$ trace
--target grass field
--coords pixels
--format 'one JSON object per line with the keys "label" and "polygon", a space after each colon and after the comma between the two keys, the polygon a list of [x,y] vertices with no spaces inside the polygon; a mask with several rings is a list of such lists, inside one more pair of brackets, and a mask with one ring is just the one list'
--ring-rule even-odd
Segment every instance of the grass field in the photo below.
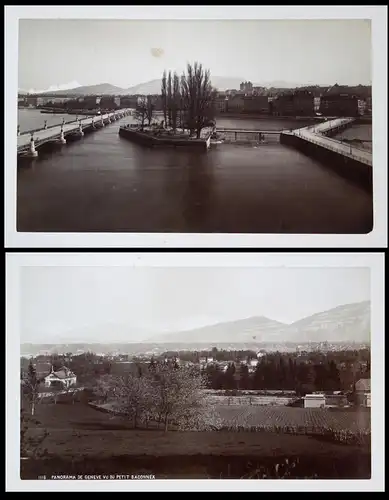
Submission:
{"label": "grass field", "polygon": [[[156,473],[161,477],[226,477],[242,477],[255,462],[273,465],[286,458],[300,457],[300,470],[296,477],[308,477],[318,471],[319,477],[370,477],[370,451],[353,445],[345,446],[320,440],[310,436],[267,433],[218,431],[214,432],[182,432],[174,431],[166,433],[156,430],[133,430],[128,422],[93,409],[86,405],[77,403],[73,405],[61,404],[42,404],[37,406],[36,416],[41,424],[31,431],[39,434],[45,428],[49,433],[43,445],[49,455],[49,460],[30,460],[21,462],[21,478],[35,478],[40,474],[93,473],[141,473]],[[229,412],[228,418],[238,418],[237,408],[222,407]],[[287,408],[287,410],[297,410],[296,416],[301,409]],[[271,418],[271,414],[267,412],[267,418]]]}
{"label": "grass field", "polygon": [[325,410],[317,408],[300,408],[269,406],[219,406],[218,411],[225,425],[249,427],[262,426],[299,427],[314,428],[329,427],[335,430],[368,431],[370,428],[370,411],[337,411]]}

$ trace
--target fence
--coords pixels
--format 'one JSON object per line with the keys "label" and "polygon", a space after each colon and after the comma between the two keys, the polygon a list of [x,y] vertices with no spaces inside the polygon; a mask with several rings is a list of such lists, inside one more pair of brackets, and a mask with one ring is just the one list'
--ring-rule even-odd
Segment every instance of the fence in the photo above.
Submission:
{"label": "fence", "polygon": [[279,137],[282,131],[276,131],[271,134],[267,134],[263,132],[252,131],[230,131],[216,130],[221,135],[225,142],[233,142],[258,143],[269,142],[270,136],[273,140],[270,142],[279,142]]}
{"label": "fence", "polygon": [[[58,123],[50,125],[47,126],[46,129],[43,127],[28,130],[21,132],[20,136],[21,135],[31,134],[39,131],[46,130],[56,127],[60,126],[62,125],[62,121],[61,123]],[[74,123],[79,121],[79,119],[76,119],[72,120],[63,122],[64,125]],[[81,119],[81,121],[85,119],[89,118],[93,115],[89,116],[89,115]]]}

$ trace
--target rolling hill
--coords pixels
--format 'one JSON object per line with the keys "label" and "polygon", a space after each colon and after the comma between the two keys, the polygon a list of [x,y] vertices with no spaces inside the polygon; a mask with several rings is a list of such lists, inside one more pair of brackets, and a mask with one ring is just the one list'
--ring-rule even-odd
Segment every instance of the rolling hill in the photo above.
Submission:
{"label": "rolling hill", "polygon": [[[104,83],[87,86],[78,86],[74,88],[60,89],[56,90],[38,91],[35,93],[40,94],[49,92],[55,94],[67,93],[79,96],[94,94],[116,95],[159,94],[161,90],[161,79],[154,79],[125,89],[108,83]],[[231,77],[215,76],[211,75],[212,85],[220,91],[231,89],[239,89],[241,83],[246,78],[238,77]],[[252,85],[270,88],[293,88],[307,86],[302,84],[283,81],[268,81],[270,82],[255,83]],[[19,88],[19,93],[24,93],[25,91]]]}
{"label": "rolling hill", "polygon": [[259,317],[253,317],[230,322],[224,322],[191,330],[165,334],[146,340],[148,341],[170,343],[174,342],[183,343],[205,343],[211,341],[221,343],[248,343],[278,340],[282,337],[282,333],[288,325],[261,316]]}
{"label": "rolling hill", "polygon": [[330,341],[352,341],[359,342],[370,341],[370,301],[364,301],[364,302],[342,305],[327,311],[321,312],[295,322],[288,327],[287,332],[289,338],[298,341],[309,341],[313,342]]}
{"label": "rolling hill", "polygon": [[[72,341],[66,335],[51,339],[56,343],[50,344],[26,344],[21,344],[21,354],[33,354],[43,349],[53,351],[63,352],[81,350],[91,350],[95,352],[108,352],[114,350],[121,352],[145,352],[157,346],[164,346],[170,349],[185,348],[195,348],[196,345],[203,344],[223,345],[227,348],[237,349],[245,345],[253,345],[261,343],[271,344],[316,343],[328,341],[343,343],[370,343],[370,301],[342,305],[326,311],[319,312],[288,325],[262,316],[248,318],[227,322],[223,322],[185,331],[166,333],[152,336],[147,332],[124,325],[109,324],[83,329],[78,332],[71,332]],[[111,340],[102,342],[95,339],[107,337]]]}
{"label": "rolling hill", "polygon": [[344,305],[306,317],[289,325],[263,317],[255,317],[224,323],[220,323],[192,330],[156,336],[146,341],[173,343],[178,342],[182,343],[189,342],[217,342],[236,343],[259,342],[323,342],[328,341],[349,342],[370,342],[370,301]]}

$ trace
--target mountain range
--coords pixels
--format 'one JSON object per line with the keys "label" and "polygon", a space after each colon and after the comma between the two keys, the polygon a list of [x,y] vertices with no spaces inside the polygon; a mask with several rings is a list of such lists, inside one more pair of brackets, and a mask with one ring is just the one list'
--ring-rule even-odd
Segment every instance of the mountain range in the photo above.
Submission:
{"label": "mountain range", "polygon": [[[141,340],[133,340],[126,344],[124,340],[126,337],[134,339],[131,328],[113,324],[100,326],[80,331],[80,338],[89,338],[89,341],[66,340],[65,335],[54,344],[21,344],[21,354],[37,353],[40,349],[74,351],[80,348],[97,352],[108,352],[114,350],[140,352],[145,352],[153,347],[169,344],[169,348],[189,347],[199,344],[213,345],[217,344],[232,345],[238,349],[239,345],[272,344],[300,344],[325,342],[356,343],[370,343],[370,301],[340,305],[332,309],[317,313],[299,320],[291,324],[287,324],[261,316],[247,318],[234,321],[219,323],[190,330],[157,335]],[[105,334],[111,340],[104,342],[97,342],[95,338],[103,338]],[[136,328],[137,338],[141,338],[142,330]]]}
{"label": "mountain range", "polygon": [[[59,94],[66,92],[78,96],[97,94],[114,95],[159,94],[161,89],[161,79],[154,79],[131,87],[126,89],[107,83],[85,86],[78,85],[73,88],[68,88],[67,85],[52,87],[46,90],[35,91],[36,94],[48,93]],[[231,89],[239,89],[240,85],[246,79],[238,77],[211,76],[212,85],[221,91]],[[260,86],[268,88],[293,88],[307,86],[312,84],[302,84],[283,81],[271,81],[252,85],[256,86]],[[25,93],[27,92],[19,88],[19,93]],[[330,85],[320,85],[327,87]]]}
{"label": "mountain range", "polygon": [[184,331],[168,334],[159,335],[149,339],[147,341],[166,343],[205,342],[213,341],[227,343],[246,342],[272,342],[276,343],[289,342],[315,342],[334,341],[345,342],[349,341],[362,342],[370,341],[370,301],[344,305],[306,317],[291,324],[286,324],[261,316],[207,326],[188,331]]}

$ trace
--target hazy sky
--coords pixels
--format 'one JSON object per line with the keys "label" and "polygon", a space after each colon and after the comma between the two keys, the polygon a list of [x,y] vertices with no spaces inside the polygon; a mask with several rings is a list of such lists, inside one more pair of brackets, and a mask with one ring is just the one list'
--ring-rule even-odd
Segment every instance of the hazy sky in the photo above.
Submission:
{"label": "hazy sky", "polygon": [[49,20],[21,20],[19,27],[19,88],[41,90],[75,81],[82,85],[109,83],[125,88],[150,80],[160,78],[164,68],[181,72],[187,62],[199,61],[216,76],[245,78],[255,83],[261,83],[278,80],[294,83],[341,84],[369,84],[371,79],[371,22],[367,20],[288,20],[266,21],[262,20],[236,21],[175,21]]}
{"label": "hazy sky", "polygon": [[23,267],[21,271],[21,342],[97,341],[131,341],[144,340],[156,333],[195,328],[204,325],[262,315],[280,321],[290,323],[309,315],[341,305],[370,299],[370,272],[368,268],[193,268],[73,267]]}

